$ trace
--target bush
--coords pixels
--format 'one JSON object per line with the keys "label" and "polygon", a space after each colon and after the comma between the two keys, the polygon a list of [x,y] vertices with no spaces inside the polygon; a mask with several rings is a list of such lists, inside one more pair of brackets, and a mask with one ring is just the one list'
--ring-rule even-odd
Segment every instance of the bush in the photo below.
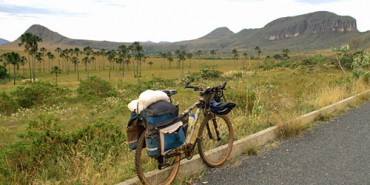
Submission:
{"label": "bush", "polygon": [[214,65],[202,65],[201,68],[201,77],[204,79],[216,79],[221,77],[222,73],[221,71],[218,71],[214,69],[218,66]]}
{"label": "bush", "polygon": [[188,72],[181,80],[181,82],[185,84],[186,83],[191,83],[197,81],[201,80],[200,79],[200,74],[198,73],[194,73]]}
{"label": "bush", "polygon": [[135,98],[136,96],[142,92],[149,89],[154,90],[162,90],[166,89],[173,88],[176,86],[175,80],[171,79],[153,78],[152,80],[146,81],[142,81],[140,80],[136,83],[131,83],[123,85],[123,87],[122,87],[125,91],[125,97],[127,94],[134,95]]}
{"label": "bush", "polygon": [[2,93],[0,93],[0,114],[3,114],[8,116],[12,114],[13,113],[17,112],[18,108],[19,110],[19,105],[17,103],[14,99],[4,92]]}
{"label": "bush", "polygon": [[68,178],[69,171],[59,169],[78,169],[80,164],[86,163],[86,160],[92,160],[94,165],[94,170],[102,173],[105,169],[101,166],[102,162],[115,163],[119,156],[122,154],[123,146],[125,146],[125,136],[120,126],[110,124],[104,121],[100,121],[87,125],[83,128],[70,131],[65,130],[60,124],[58,120],[50,116],[39,116],[39,120],[31,120],[26,131],[19,135],[20,141],[5,146],[0,152],[0,179],[4,182],[12,182],[15,184],[34,184],[35,178],[52,178],[58,181]]}
{"label": "bush", "polygon": [[81,82],[77,90],[78,96],[80,97],[89,99],[98,97],[102,98],[114,96],[117,96],[118,93],[117,92],[112,86],[109,82],[95,76],[92,76],[85,80],[81,81]]}
{"label": "bush", "polygon": [[29,107],[45,104],[54,104],[58,103],[65,98],[71,93],[68,89],[60,88],[56,85],[51,84],[47,82],[40,81],[36,81],[25,86],[17,87],[15,91],[11,92],[11,95],[13,95],[14,99],[21,107],[26,108],[31,108]]}
{"label": "bush", "polygon": [[0,66],[0,79],[5,79],[7,76],[7,70],[5,66],[1,65]]}

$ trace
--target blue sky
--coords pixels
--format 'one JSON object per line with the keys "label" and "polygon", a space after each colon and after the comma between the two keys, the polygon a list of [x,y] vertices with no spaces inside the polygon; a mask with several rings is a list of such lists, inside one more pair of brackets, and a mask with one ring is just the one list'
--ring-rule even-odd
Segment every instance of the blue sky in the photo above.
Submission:
{"label": "blue sky", "polygon": [[364,0],[77,0],[0,0],[0,37],[12,41],[16,39],[33,24],[39,24],[70,38],[96,40],[104,40],[124,42],[143,41],[178,41],[198,38],[217,28],[226,26],[234,32],[238,32],[243,29],[259,28],[276,19],[282,17],[299,15],[316,11],[329,11],[341,15],[348,15],[354,17],[357,21],[357,26],[360,31],[370,30],[370,12],[366,9],[368,2]]}

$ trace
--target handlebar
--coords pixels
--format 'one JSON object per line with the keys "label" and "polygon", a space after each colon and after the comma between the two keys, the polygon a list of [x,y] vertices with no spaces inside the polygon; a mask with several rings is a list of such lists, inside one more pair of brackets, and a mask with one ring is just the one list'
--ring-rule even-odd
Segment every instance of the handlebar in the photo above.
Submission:
{"label": "handlebar", "polygon": [[[225,81],[222,85],[213,87],[207,87],[204,91],[203,93],[208,90],[208,91],[213,90],[224,90],[226,86],[227,82]],[[196,86],[190,85],[190,82],[186,84],[185,87],[186,88],[191,88],[195,90],[193,91],[203,91],[203,88],[199,86]]]}

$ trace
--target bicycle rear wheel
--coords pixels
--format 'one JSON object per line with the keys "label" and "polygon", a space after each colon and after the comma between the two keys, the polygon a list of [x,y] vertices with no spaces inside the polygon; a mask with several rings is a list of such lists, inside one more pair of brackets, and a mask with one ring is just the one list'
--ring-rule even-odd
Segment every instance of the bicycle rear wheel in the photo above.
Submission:
{"label": "bicycle rear wheel", "polygon": [[199,153],[202,159],[206,164],[207,166],[212,167],[216,167],[222,165],[226,161],[232,150],[234,133],[233,134],[233,129],[231,123],[229,119],[226,115],[210,115],[212,114],[206,116],[200,127],[198,135],[199,140],[198,147]]}
{"label": "bicycle rear wheel", "polygon": [[174,180],[179,170],[180,164],[180,155],[174,155],[171,157],[163,157],[163,159],[169,166],[164,169],[160,170],[158,168],[159,163],[157,158],[148,156],[147,152],[147,148],[143,148],[145,145],[145,131],[140,137],[137,144],[135,159],[135,165],[137,174],[142,184],[147,185],[153,184],[154,185],[167,185],[171,184]]}

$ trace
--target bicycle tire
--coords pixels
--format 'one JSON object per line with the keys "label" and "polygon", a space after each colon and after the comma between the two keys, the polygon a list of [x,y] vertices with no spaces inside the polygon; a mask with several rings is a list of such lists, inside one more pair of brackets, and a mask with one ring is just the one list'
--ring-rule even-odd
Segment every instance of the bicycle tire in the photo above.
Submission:
{"label": "bicycle tire", "polygon": [[173,160],[173,165],[162,170],[158,170],[158,161],[155,159],[147,155],[147,148],[143,148],[144,145],[145,147],[145,132],[143,132],[138,141],[135,156],[135,166],[137,174],[141,183],[145,185],[149,185],[153,184],[157,185],[168,185],[172,183],[174,181],[179,170],[180,164],[180,155],[176,155],[170,158],[170,160]]}
{"label": "bicycle tire", "polygon": [[[230,119],[225,115],[216,115],[212,116],[211,114],[206,116],[201,125],[199,130],[198,137],[199,141],[198,145],[198,149],[200,156],[206,165],[210,167],[216,167],[221,165],[225,163],[230,154],[232,150],[234,135],[232,125]],[[216,129],[220,132],[221,140],[216,140],[217,136],[215,132],[214,121],[217,125],[218,129]],[[207,125],[209,125],[210,130],[212,134],[212,138],[210,138],[208,128],[207,130]],[[213,150],[218,150],[216,151]]]}

